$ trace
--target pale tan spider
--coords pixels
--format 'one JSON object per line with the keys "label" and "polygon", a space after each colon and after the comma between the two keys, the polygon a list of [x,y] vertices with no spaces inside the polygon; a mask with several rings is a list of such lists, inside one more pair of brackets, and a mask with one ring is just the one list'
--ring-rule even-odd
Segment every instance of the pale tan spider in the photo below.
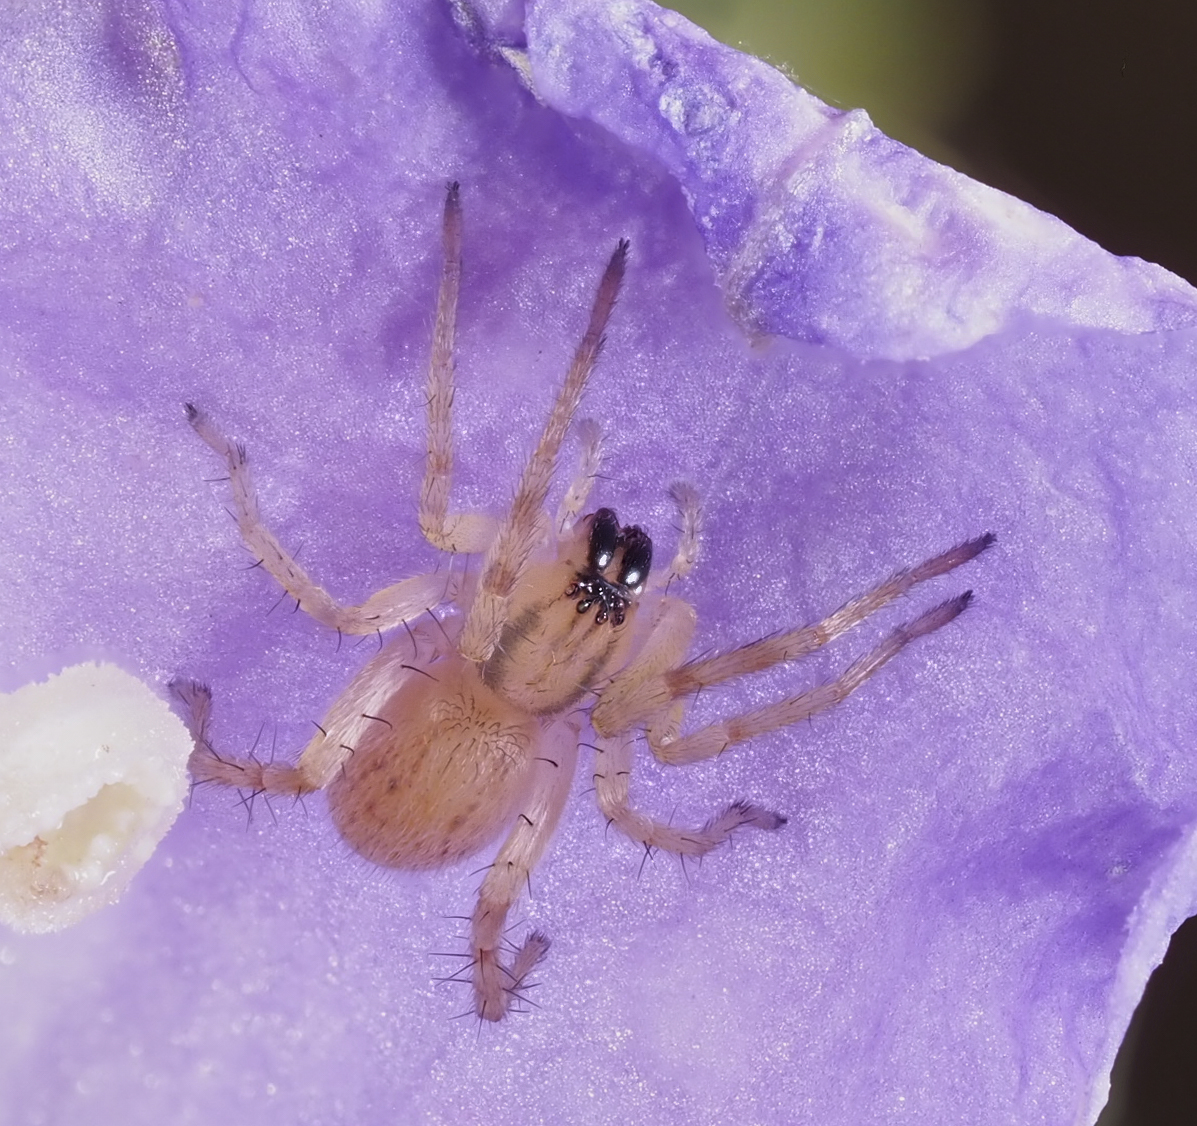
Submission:
{"label": "pale tan spider", "polygon": [[[969,604],[970,591],[944,602],[897,629],[833,682],[682,735],[683,704],[703,688],[809,654],[920,582],[945,574],[988,548],[992,536],[979,537],[894,576],[817,624],[783,632],[715,656],[685,662],[695,623],[693,607],[665,591],[670,579],[688,574],[698,555],[701,508],[693,488],[673,487],[682,522],[679,547],[664,574],[650,579],[652,541],[638,526],[621,526],[609,507],[580,518],[599,463],[600,434],[595,426],[583,424],[581,464],[554,521],[544,511],[558,453],[602,348],[603,334],[620,289],[629,245],[619,243],[599,283],[588,326],[507,513],[500,519],[451,512],[453,356],[462,242],[458,186],[449,188],[443,222],[444,263],[437,305],[428,386],[426,467],[418,515],[424,536],[441,551],[483,555],[473,578],[426,575],[397,582],[357,606],[341,606],[319,587],[262,523],[241,446],[223,437],[206,415],[188,404],[189,422],[227,464],[240,531],[250,551],[309,615],[340,633],[365,635],[407,627],[366,664],[334,703],[294,767],[216,754],[207,736],[211,693],[192,681],[175,682],[195,743],[190,765],[194,780],[292,796],[326,788],[332,816],[343,838],[361,855],[383,866],[413,869],[444,866],[479,850],[506,828],[508,834],[482,884],[471,922],[471,971],[475,1011],[483,1020],[501,1020],[550,942],[534,930],[507,961],[500,955],[507,916],[551,838],[568,795],[578,754],[580,703],[589,706],[596,758],[592,779],[604,817],[645,848],[701,857],[744,825],[776,830],[786,819],[746,800],[732,803],[701,827],[680,828],[650,819],[628,802],[634,733],[642,731],[658,760],[679,765],[711,758],[738,743],[805,719],[841,701],[913,640],[950,622]],[[445,601],[461,612],[441,619],[425,614]]]}

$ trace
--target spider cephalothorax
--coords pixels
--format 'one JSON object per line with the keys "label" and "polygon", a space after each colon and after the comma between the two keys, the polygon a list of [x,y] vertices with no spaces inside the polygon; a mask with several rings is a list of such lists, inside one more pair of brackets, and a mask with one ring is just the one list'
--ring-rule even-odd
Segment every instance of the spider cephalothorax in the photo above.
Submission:
{"label": "spider cephalothorax", "polygon": [[[609,507],[581,517],[600,465],[601,434],[594,423],[580,427],[580,467],[552,519],[545,509],[561,447],[598,358],[624,272],[628,243],[619,243],[601,279],[585,332],[509,508],[502,517],[450,511],[454,330],[461,265],[461,214],[457,185],[449,187],[442,232],[445,251],[428,382],[427,459],[419,503],[419,528],[438,550],[482,556],[470,577],[432,573],[402,580],[355,606],[340,604],[318,585],[261,521],[242,445],[227,439],[203,411],[188,407],[189,422],[226,465],[238,524],[247,547],[304,611],[339,634],[394,634],[334,701],[295,766],[216,754],[208,737],[209,691],[192,681],[176,682],[196,745],[189,765],[195,780],[296,797],[325,788],[334,824],[357,853],[381,865],[410,869],[448,864],[507,833],[482,883],[470,925],[470,961],[461,976],[472,984],[475,1011],[482,1019],[500,1020],[523,995],[527,975],[549,948],[546,936],[534,930],[518,948],[510,948],[506,919],[554,832],[570,790],[580,745],[594,753],[589,776],[603,817],[643,848],[701,857],[742,827],[778,830],[786,818],[748,800],[732,801],[702,825],[673,825],[639,812],[629,798],[634,744],[640,733],[657,759],[678,766],[713,758],[738,744],[809,718],[839,703],[910,643],[950,622],[969,604],[968,591],[933,607],[890,633],[836,679],[692,730],[684,730],[685,704],[705,688],[795,660],[834,639],[913,587],[947,573],[986,550],[993,538],[983,535],[902,571],[821,621],[687,662],[696,616],[692,605],[668,591],[692,570],[699,552],[701,513],[697,492],[687,484],[672,487],[680,519],[680,541],[671,562],[649,582],[653,543],[639,526],[622,527]],[[586,710],[593,742],[579,742]]]}
{"label": "spider cephalothorax", "polygon": [[623,625],[626,610],[633,597],[643,593],[652,562],[652,541],[638,525],[620,527],[613,509],[601,508],[592,516],[586,569],[578,571],[575,578],[565,590],[565,596],[577,599],[577,613],[584,614],[597,603],[595,622],[601,625],[610,618],[615,626]]}

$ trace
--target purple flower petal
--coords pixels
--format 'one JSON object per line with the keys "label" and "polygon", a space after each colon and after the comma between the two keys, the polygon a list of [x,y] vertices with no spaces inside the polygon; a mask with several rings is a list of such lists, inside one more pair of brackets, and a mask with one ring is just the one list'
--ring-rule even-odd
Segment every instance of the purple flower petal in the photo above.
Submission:
{"label": "purple flower petal", "polygon": [[555,938],[531,1015],[494,1029],[447,1019],[469,1005],[465,993],[429,980],[458,969],[459,932],[485,859],[435,875],[387,873],[364,864],[339,841],[319,801],[247,811],[225,792],[200,793],[120,904],[57,936],[0,941],[0,1096],[14,1122],[431,1121],[1077,1122],[1097,1114],[1114,1053],[1147,974],[1194,903],[1193,608],[1194,291],[1158,268],[1109,256],[1053,220],[922,159],[645,2],[542,3],[488,4],[480,17],[413,0],[399,8],[111,3],[9,11],[0,45],[3,425],[0,620],[6,628],[5,690],[71,661],[108,657],[157,685],[181,674],[212,683],[219,745],[291,755],[367,653],[292,613],[240,549],[219,467],[186,425],[181,403],[195,400],[248,445],[267,520],[335,594],[351,601],[435,562],[414,524],[440,203],[447,179],[463,182],[467,262],[459,328],[459,503],[500,509],[565,367],[601,266],[617,237],[632,238],[634,261],[585,410],[609,432],[600,500],[670,544],[669,483],[689,479],[707,499],[705,556],[685,591],[700,610],[699,649],[736,643],[828,611],[891,571],[988,529],[998,547],[806,664],[702,697],[699,715],[723,715],[833,675],[896,623],[971,585],[977,600],[962,620],[916,645],[838,711],[685,772],[641,758],[632,791],[645,808],[687,822],[743,795],[791,817],[780,833],[745,835],[689,873],[614,838],[581,785],[520,912]]}
{"label": "purple flower petal", "polygon": [[828,107],[764,62],[746,58],[710,40],[677,14],[648,4],[620,5],[575,0],[534,6],[527,27],[532,86],[548,104],[572,116],[594,121],[630,147],[647,152],[679,180],[733,314],[748,330],[829,344],[861,356],[900,359],[933,356],[965,348],[1031,314],[1072,326],[1142,332],[1194,325],[1192,288],[1161,268],[1135,259],[1116,259],[1054,218],[933,162],[878,132],[863,111],[841,112]]}

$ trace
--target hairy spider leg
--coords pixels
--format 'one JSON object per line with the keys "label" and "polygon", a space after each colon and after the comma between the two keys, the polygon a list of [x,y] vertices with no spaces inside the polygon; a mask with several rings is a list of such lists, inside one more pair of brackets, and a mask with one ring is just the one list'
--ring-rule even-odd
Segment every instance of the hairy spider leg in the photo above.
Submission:
{"label": "hairy spider leg", "polygon": [[636,660],[612,680],[593,709],[591,721],[599,735],[617,735],[644,725],[652,752],[665,763],[682,764],[714,757],[731,746],[791,724],[833,707],[868,679],[912,641],[946,625],[969,605],[971,591],[939,604],[896,630],[832,682],[679,737],[674,722],[663,720],[677,700],[695,695],[702,688],[806,656],[920,583],[945,574],[976,557],[994,542],[993,534],[986,534],[896,574],[823,620],[704,659],[696,660],[656,674]]}
{"label": "hairy spider leg", "polygon": [[428,675],[421,670],[451,651],[451,640],[438,628],[424,621],[391,641],[356,673],[353,679],[329,709],[294,765],[262,762],[253,757],[243,758],[217,753],[207,732],[211,713],[211,691],[205,684],[182,679],[171,682],[170,689],[183,706],[183,714],[194,743],[188,767],[195,784],[212,782],[260,793],[300,796],[325,787],[334,779],[362,736],[373,725],[385,721],[378,718],[386,701],[414,675]]}
{"label": "hairy spider leg", "polygon": [[606,820],[647,850],[660,849],[683,856],[701,856],[728,839],[736,829],[747,826],[773,831],[785,824],[786,818],[761,806],[741,800],[731,803],[700,827],[684,828],[657,821],[633,808],[630,803],[630,781],[633,762],[633,740],[629,734],[597,738],[595,768],[593,778],[598,805]]}
{"label": "hairy spider leg", "polygon": [[871,651],[855,662],[834,681],[777,702],[707,726],[685,736],[666,742],[657,741],[649,732],[649,745],[655,756],[667,764],[682,765],[715,757],[734,745],[811,717],[829,709],[840,703],[901,651],[911,641],[942,627],[959,615],[971,601],[972,591],[967,592],[942,603],[893,631]]}
{"label": "hairy spider leg", "polygon": [[[724,841],[737,829],[746,825],[768,830],[779,828],[786,819],[763,807],[743,801],[733,802],[699,828],[679,828],[654,820],[632,807],[630,800],[630,781],[634,757],[632,737],[627,732],[612,736],[596,735],[596,758],[593,779],[598,806],[608,822],[648,850],[659,848],[683,856],[701,856]],[[693,607],[681,599],[665,596],[658,602],[649,633],[634,664],[639,676],[649,679],[679,665],[692,640],[696,617]],[[683,702],[675,700],[649,722],[648,734],[659,743],[668,743],[678,738],[683,717]]]}
{"label": "hairy spider leg", "polygon": [[507,621],[511,596],[538,540],[543,536],[542,514],[561,445],[603,347],[605,329],[617,298],[626,266],[628,242],[622,239],[611,256],[597,289],[588,324],[535,449],[525,467],[511,505],[485,555],[476,596],[468,611],[459,650],[468,661],[483,662],[491,656]]}
{"label": "hairy spider leg", "polygon": [[531,764],[526,792],[510,832],[485,877],[471,921],[471,943],[475,1010],[481,1019],[500,1021],[519,994],[529,972],[546,954],[550,944],[547,935],[533,930],[507,966],[499,956],[509,910],[517,901],[553,835],[567,799],[576,766],[578,731],[573,721],[558,721],[543,734],[539,754]]}
{"label": "hairy spider leg", "polygon": [[452,410],[454,395],[454,359],[456,316],[462,266],[462,216],[459,185],[455,182],[448,187],[444,208],[442,237],[443,264],[437,302],[427,386],[427,450],[425,472],[419,499],[419,525],[426,539],[439,550],[454,553],[482,553],[494,538],[497,522],[484,514],[448,512],[453,469]]}
{"label": "hairy spider leg", "polygon": [[296,602],[299,608],[320,623],[343,634],[367,635],[392,629],[417,618],[446,599],[446,581],[443,575],[429,574],[402,580],[372,595],[364,603],[347,606],[335,600],[315,581],[263,523],[249,472],[245,447],[224,437],[206,413],[189,403],[185,405],[188,420],[200,438],[220,456],[227,467],[233,495],[234,515],[244,543],[251,553]]}
{"label": "hairy spider leg", "polygon": [[690,646],[697,620],[696,612],[691,604],[677,597],[665,595],[660,597],[652,611],[652,618],[635,658],[607,683],[596,690],[597,702],[591,716],[592,725],[600,736],[625,733],[640,725],[651,731],[656,739],[665,742],[678,736],[684,716],[684,701],[661,698],[659,707],[642,723],[623,725],[617,730],[608,726],[601,728],[594,724],[594,714],[607,714],[600,711],[610,694],[615,693],[617,705],[626,697],[629,683],[653,685],[682,663]]}

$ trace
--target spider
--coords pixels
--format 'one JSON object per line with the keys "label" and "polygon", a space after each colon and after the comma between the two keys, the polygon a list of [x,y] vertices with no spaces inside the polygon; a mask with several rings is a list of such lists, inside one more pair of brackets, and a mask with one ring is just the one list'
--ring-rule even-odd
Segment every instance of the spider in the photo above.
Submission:
{"label": "spider", "polygon": [[[775,831],[786,822],[780,814],[748,801],[734,801],[700,827],[675,827],[640,813],[628,799],[634,736],[642,731],[654,756],[679,766],[716,757],[732,746],[815,715],[839,703],[915,639],[946,625],[968,606],[971,591],[943,602],[898,628],[832,682],[683,734],[684,705],[703,688],[808,655],[905,592],[976,557],[994,541],[986,534],[896,574],[818,623],[776,634],[713,656],[685,660],[697,619],[693,608],[666,588],[692,570],[698,555],[702,507],[693,488],[676,484],[671,492],[680,515],[680,539],[671,562],[654,576],[652,540],[639,525],[622,525],[611,507],[583,513],[600,460],[601,434],[593,423],[581,423],[581,462],[554,520],[544,510],[560,449],[599,357],[625,270],[629,243],[620,240],[601,277],[582,339],[507,511],[500,519],[450,511],[455,324],[461,268],[462,218],[458,184],[449,186],[443,214],[443,254],[428,381],[426,467],[418,503],[421,532],[438,550],[483,556],[473,575],[430,574],[398,581],[356,606],[341,605],[316,584],[261,520],[243,447],[226,438],[205,413],[188,403],[189,423],[226,464],[240,533],[252,554],[311,617],[342,634],[369,635],[405,627],[353,676],[293,766],[217,754],[208,737],[211,691],[192,680],[173,683],[195,743],[189,766],[194,780],[295,797],[326,789],[332,818],[345,841],[362,856],[387,868],[424,869],[449,865],[508,833],[482,883],[470,924],[469,974],[477,1017],[498,1022],[521,996],[530,972],[550,948],[547,935],[534,930],[510,953],[503,939],[509,912],[553,835],[575,772],[583,710],[589,709],[597,802],[607,820],[644,848],[699,858],[744,827]],[[447,601],[460,612],[439,618],[431,611]]]}

